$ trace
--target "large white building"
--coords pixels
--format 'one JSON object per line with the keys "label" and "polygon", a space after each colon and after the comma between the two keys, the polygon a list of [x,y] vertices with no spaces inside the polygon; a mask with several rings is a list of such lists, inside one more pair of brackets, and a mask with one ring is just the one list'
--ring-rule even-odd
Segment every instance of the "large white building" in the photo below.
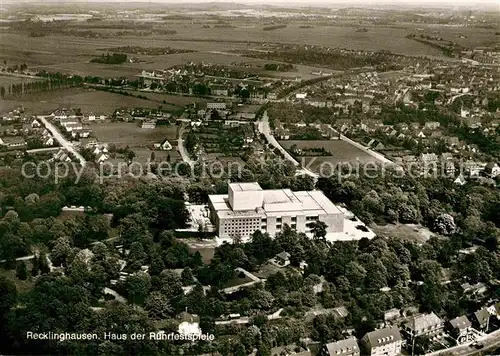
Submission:
{"label": "large white building", "polygon": [[281,231],[286,224],[300,232],[310,233],[310,224],[315,221],[323,221],[327,226],[327,233],[342,233],[344,229],[344,213],[336,206],[320,191],[307,191],[293,192],[289,189],[263,190],[258,183],[229,183],[229,195],[209,195],[211,219],[217,231],[219,238],[226,239],[238,236],[245,240],[249,239],[256,230],[268,233],[272,236]]}

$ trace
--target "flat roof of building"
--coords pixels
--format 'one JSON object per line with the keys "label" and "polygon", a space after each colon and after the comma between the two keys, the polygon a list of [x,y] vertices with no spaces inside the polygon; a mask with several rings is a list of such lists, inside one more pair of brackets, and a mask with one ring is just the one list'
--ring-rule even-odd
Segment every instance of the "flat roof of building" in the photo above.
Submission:
{"label": "flat roof of building", "polygon": [[262,189],[258,183],[254,182],[250,183],[229,183],[229,185],[233,191],[262,191]]}
{"label": "flat roof of building", "polygon": [[[256,209],[245,211],[233,211],[228,201],[228,195],[210,195],[209,199],[214,209],[220,217],[239,216],[248,216],[260,214],[264,214],[267,216],[285,216],[333,214],[341,214],[344,212],[334,204],[320,191],[305,191],[293,192],[289,189],[279,189],[275,190],[264,190],[263,206]],[[231,183],[231,188],[235,191],[258,191],[263,189],[256,183]]]}

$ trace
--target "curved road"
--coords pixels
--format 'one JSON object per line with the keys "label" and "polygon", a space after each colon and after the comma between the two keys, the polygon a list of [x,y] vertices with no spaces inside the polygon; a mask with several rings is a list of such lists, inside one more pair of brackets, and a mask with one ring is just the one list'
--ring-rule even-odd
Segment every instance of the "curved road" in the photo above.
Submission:
{"label": "curved road", "polygon": [[274,147],[278,149],[284,156],[288,160],[294,164],[294,166],[298,168],[298,174],[304,174],[312,177],[315,179],[319,178],[317,174],[304,167],[305,168],[299,168],[300,164],[283,148],[271,133],[271,131],[269,123],[269,119],[266,112],[263,113],[262,119],[258,121],[258,128],[259,132],[263,134],[268,142]]}
{"label": "curved road", "polygon": [[193,165],[194,167],[195,161],[191,160],[185,148],[183,143],[184,141],[182,137],[183,137],[184,128],[184,124],[182,124],[179,130],[178,146],[178,150],[180,154],[183,161],[189,164],[192,169]]}
{"label": "curved road", "polygon": [[446,349],[440,350],[436,352],[427,354],[424,356],[436,356],[441,355],[443,356],[448,355],[465,356],[477,354],[496,348],[500,346],[500,329],[478,338],[476,341],[484,345],[484,348],[480,349],[476,349],[470,345],[475,341],[473,341]]}

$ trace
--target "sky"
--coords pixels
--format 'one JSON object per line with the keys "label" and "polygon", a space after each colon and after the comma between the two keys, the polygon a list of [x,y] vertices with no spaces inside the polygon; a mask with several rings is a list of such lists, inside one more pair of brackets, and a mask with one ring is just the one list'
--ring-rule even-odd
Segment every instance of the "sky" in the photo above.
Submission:
{"label": "sky", "polygon": [[[423,4],[446,4],[450,6],[463,5],[478,5],[482,4],[489,5],[498,5],[500,10],[500,0],[132,0],[128,1],[118,0],[55,0],[54,2],[58,1],[63,2],[137,2],[164,3],[212,3],[216,2],[227,3],[253,4],[284,5],[301,5],[305,6],[310,5],[324,5],[347,4],[351,3],[356,4],[362,3],[377,4],[410,4],[414,5]],[[25,0],[21,2],[38,2],[34,1]],[[53,2],[49,0],[48,2]]]}
{"label": "sky", "polygon": [[[381,5],[388,5],[397,6],[397,5],[435,8],[436,7],[461,7],[498,9],[500,18],[500,0],[131,0],[127,1],[119,0],[49,0],[46,2],[88,2],[92,3],[97,2],[128,3],[132,2],[155,3],[176,4],[215,3],[213,2],[259,5],[294,6],[312,6],[317,5],[326,6],[334,8],[336,4],[344,6],[351,4],[354,6],[358,6],[362,5],[363,7]],[[0,4],[13,2],[24,3],[30,3],[45,2],[42,0],[0,0]]]}

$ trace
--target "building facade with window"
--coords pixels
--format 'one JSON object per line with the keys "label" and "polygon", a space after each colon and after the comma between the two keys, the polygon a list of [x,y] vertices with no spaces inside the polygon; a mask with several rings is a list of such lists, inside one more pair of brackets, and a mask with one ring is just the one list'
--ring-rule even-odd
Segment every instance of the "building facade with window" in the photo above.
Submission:
{"label": "building facade with window", "polygon": [[309,233],[314,222],[321,221],[327,225],[327,232],[343,232],[344,226],[344,213],[337,207],[320,191],[307,191],[293,192],[289,189],[263,190],[258,183],[229,183],[228,195],[209,195],[209,202],[211,218],[220,238],[232,238],[239,237],[243,240],[248,240],[257,229],[272,236],[282,231],[284,225],[288,225],[299,232]]}

